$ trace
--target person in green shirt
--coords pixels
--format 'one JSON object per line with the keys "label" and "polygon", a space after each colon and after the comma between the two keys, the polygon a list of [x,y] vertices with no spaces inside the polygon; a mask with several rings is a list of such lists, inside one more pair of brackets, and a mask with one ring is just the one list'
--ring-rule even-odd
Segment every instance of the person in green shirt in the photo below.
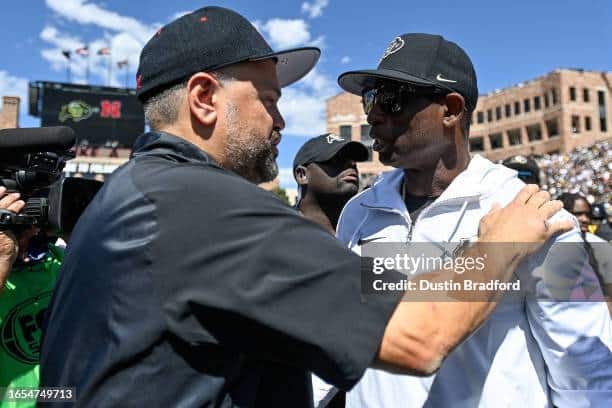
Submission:
{"label": "person in green shirt", "polygon": [[[39,387],[39,356],[42,325],[63,258],[63,249],[49,243],[49,239],[33,227],[21,231],[16,234],[6,230],[0,230],[0,408],[17,407],[33,407],[37,402],[33,399],[18,401],[8,399],[7,390],[18,390]],[[5,187],[0,187],[0,208],[18,213],[25,204],[16,193],[6,195]]]}

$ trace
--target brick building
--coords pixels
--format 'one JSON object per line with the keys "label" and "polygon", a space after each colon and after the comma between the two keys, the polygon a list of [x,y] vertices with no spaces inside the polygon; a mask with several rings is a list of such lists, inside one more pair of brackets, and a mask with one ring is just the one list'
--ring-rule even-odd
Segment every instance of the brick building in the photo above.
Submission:
{"label": "brick building", "polygon": [[[557,69],[541,77],[481,96],[472,117],[470,136],[470,147],[472,152],[481,154],[492,160],[499,160],[517,154],[530,155],[541,155],[547,153],[566,153],[579,146],[591,145],[597,141],[612,138],[611,126],[612,108],[612,72],[597,72],[574,69]],[[343,92],[327,100],[327,131],[357,140],[371,146],[373,141],[368,137],[369,129],[361,104],[360,97]],[[375,174],[387,169],[378,162],[377,153],[372,151],[371,161],[358,164],[362,175]]]}
{"label": "brick building", "polygon": [[0,129],[13,128],[19,127],[19,116],[20,98],[15,96],[2,96],[2,107],[0,111]]}

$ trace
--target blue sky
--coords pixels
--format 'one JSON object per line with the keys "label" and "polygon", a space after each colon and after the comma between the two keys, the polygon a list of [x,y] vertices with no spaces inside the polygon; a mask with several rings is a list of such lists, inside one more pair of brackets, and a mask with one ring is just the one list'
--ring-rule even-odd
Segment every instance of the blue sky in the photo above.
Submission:
{"label": "blue sky", "polygon": [[[295,152],[307,138],[325,131],[325,99],[341,91],[335,82],[339,74],[348,70],[375,67],[384,49],[395,36],[409,32],[424,32],[440,34],[462,46],[472,58],[477,72],[480,92],[484,93],[542,75],[558,67],[579,67],[591,70],[612,70],[612,2],[608,0],[492,1],[409,0],[361,1],[335,0],[281,1],[235,0],[212,3],[237,10],[256,25],[275,49],[314,44],[323,49],[322,57],[314,72],[301,82],[284,90],[280,108],[287,123],[279,158],[282,186],[294,187],[289,169]],[[157,28],[179,15],[210,4],[188,0],[161,1],[157,0],[21,0],[5,4],[2,11],[2,58],[0,62],[0,95],[17,95],[22,97],[21,126],[38,126],[40,120],[27,116],[27,82],[31,80],[66,81],[66,71],[61,49],[76,49],[87,43],[94,52],[103,47],[111,47],[113,61],[130,59],[129,85],[134,87],[134,76],[140,48]],[[107,56],[91,58],[91,83],[105,84],[107,80]],[[73,56],[73,81],[84,82],[86,59]],[[115,69],[112,79],[114,85],[124,86],[125,74]]]}

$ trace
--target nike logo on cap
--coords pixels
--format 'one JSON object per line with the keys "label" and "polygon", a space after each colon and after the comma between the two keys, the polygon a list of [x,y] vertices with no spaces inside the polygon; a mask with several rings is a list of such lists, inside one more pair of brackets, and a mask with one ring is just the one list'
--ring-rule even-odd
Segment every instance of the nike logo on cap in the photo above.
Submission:
{"label": "nike logo on cap", "polygon": [[458,82],[456,80],[452,80],[443,78],[441,74],[439,73],[438,75],[437,73],[436,80],[443,82],[447,82],[454,83]]}

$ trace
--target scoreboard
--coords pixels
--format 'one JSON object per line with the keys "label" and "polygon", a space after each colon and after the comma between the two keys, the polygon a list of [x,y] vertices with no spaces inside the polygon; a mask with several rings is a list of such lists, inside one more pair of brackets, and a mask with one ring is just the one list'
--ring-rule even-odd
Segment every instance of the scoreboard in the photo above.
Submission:
{"label": "scoreboard", "polygon": [[81,144],[85,141],[91,146],[117,146],[123,148],[130,148],[135,140],[144,130],[144,115],[142,106],[136,96],[136,91],[131,89],[37,81],[29,83],[29,107],[30,115],[41,117],[41,126],[69,126],[75,131],[77,138],[77,143]]}

